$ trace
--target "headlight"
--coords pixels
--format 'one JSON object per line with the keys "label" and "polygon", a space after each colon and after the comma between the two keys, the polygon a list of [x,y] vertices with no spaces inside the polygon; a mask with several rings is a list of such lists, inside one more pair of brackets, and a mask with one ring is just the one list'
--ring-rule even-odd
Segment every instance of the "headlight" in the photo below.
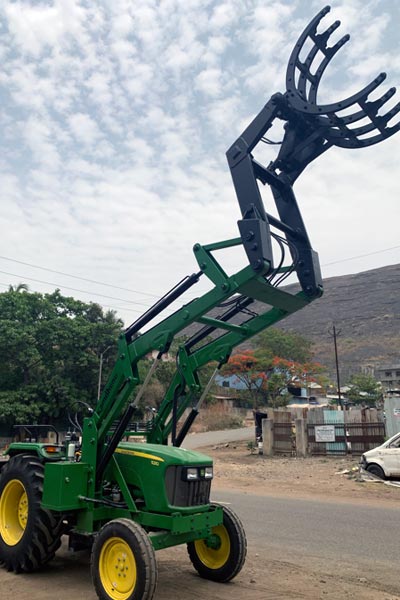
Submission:
{"label": "headlight", "polygon": [[205,479],[212,479],[213,477],[213,467],[205,467],[204,474]]}
{"label": "headlight", "polygon": [[182,476],[182,480],[187,481],[210,480],[213,478],[213,466],[205,466],[203,467],[187,467],[183,469]]}
{"label": "headlight", "polygon": [[186,480],[188,481],[197,480],[199,479],[199,475],[198,470],[197,468],[187,468],[186,471]]}

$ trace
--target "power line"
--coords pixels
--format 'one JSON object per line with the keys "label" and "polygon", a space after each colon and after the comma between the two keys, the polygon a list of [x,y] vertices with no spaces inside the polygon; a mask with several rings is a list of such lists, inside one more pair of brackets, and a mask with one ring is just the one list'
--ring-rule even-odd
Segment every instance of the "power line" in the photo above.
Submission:
{"label": "power line", "polygon": [[[91,283],[125,291],[155,298],[159,298],[159,295],[147,292],[136,290],[102,282],[88,278],[71,274],[35,264],[0,255],[0,259],[6,260],[12,262],[53,273]],[[323,264],[322,267],[330,266],[336,264],[374,255],[400,248],[400,245],[395,246],[379,250],[364,254],[342,259]],[[74,290],[74,288],[66,288],[76,291],[82,291],[80,290]],[[50,285],[56,285],[55,283]]]}
{"label": "power line", "polygon": [[[57,274],[65,276],[94,284],[108,287],[142,295],[147,296],[150,298],[159,298],[159,294],[155,294],[136,290],[102,282],[79,276],[74,275],[56,270],[34,264],[3,256],[0,255],[0,259],[1,259],[17,263],[23,265]],[[83,291],[84,293],[90,293],[83,290],[76,290],[73,288],[59,284],[55,284],[47,282],[42,283],[49,283],[49,285],[54,285],[75,291]],[[149,306],[136,301],[130,301],[109,296],[103,296],[113,299],[130,302],[147,307]],[[29,279],[28,277],[18,275],[18,277]],[[100,296],[102,294],[97,294],[93,292],[89,292],[92,294]],[[205,291],[199,291],[194,297]],[[30,279],[34,281],[41,282],[40,280]],[[0,271],[6,274],[4,271]]]}
{"label": "power line", "polygon": [[52,282],[37,279],[25,276],[0,270],[0,273],[24,279],[38,283],[44,284],[71,290],[77,292],[83,293],[100,297],[126,302],[130,304],[135,304],[143,306],[148,309],[148,305],[140,302],[123,299],[91,291],[88,291],[75,288]]}
{"label": "power line", "polygon": [[[140,314],[144,314],[142,310],[137,310],[132,308],[124,307],[116,307],[101,303],[101,307],[111,309],[116,311],[120,310],[123,311],[132,312]],[[0,287],[9,288],[9,284],[6,284],[2,282],[0,282]]]}
{"label": "power line", "polygon": [[[150,293],[123,287],[102,282],[60,271],[4,256],[0,255],[0,259],[6,260],[12,262],[53,273],[91,283],[104,286],[150,297],[158,298],[158,295]],[[123,299],[91,291],[83,290],[64,285],[15,274],[4,271],[0,271],[1,273],[44,284],[67,289],[78,292],[105,298],[126,302],[130,304],[134,304],[148,308],[148,305],[140,302]],[[345,262],[378,254],[400,248],[400,245],[391,247],[368,253],[334,261],[325,264],[321,267],[325,267]],[[142,312],[123,307],[119,307],[114,310],[128,310],[134,312]],[[6,284],[0,284],[4,286]]]}
{"label": "power line", "polygon": [[344,262],[350,261],[356,259],[370,256],[378,254],[392,250],[400,248],[400,245],[396,246],[368,253],[339,260],[328,263],[325,263],[325,264],[321,266],[324,267]]}
{"label": "power line", "polygon": [[117,289],[130,292],[148,296],[158,298],[158,295],[122,287],[102,282],[79,276],[74,275],[56,270],[26,262],[11,258],[10,257],[0,256],[0,260],[1,259],[17,263],[23,265],[35,268],[57,274],[77,279],[83,281]]}

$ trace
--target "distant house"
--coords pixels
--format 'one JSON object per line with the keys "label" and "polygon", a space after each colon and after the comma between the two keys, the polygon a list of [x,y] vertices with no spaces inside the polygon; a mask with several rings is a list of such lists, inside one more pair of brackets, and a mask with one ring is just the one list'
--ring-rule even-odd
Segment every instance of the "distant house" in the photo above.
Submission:
{"label": "distant house", "polygon": [[381,382],[382,386],[385,391],[391,389],[400,389],[400,363],[391,364],[380,366],[375,368],[375,372],[374,374],[376,379]]}

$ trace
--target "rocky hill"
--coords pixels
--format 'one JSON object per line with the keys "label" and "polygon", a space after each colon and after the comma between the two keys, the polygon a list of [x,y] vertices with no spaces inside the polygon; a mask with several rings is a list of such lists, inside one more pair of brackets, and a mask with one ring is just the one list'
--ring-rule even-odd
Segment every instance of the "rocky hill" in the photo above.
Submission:
{"label": "rocky hill", "polygon": [[316,359],[329,367],[330,372],[334,373],[334,351],[333,340],[330,332],[334,323],[339,334],[337,339],[340,368],[344,383],[350,374],[359,371],[361,367],[376,367],[400,362],[400,264],[354,274],[324,279],[324,295],[306,308],[282,321],[281,325],[282,329],[295,331],[314,341]]}
{"label": "rocky hill", "polygon": [[[332,327],[334,323],[338,334],[337,341],[342,385],[347,382],[351,374],[369,367],[369,372],[373,373],[376,367],[400,363],[400,263],[355,274],[324,279],[324,295],[305,308],[285,319],[278,326],[283,329],[296,331],[314,342],[315,360],[327,366],[332,379],[335,380],[334,344],[332,334]],[[184,333],[190,336],[201,326],[191,325]],[[256,303],[250,307],[257,312],[261,310],[263,305]],[[249,317],[238,315],[234,320],[238,324]],[[214,309],[210,316],[217,316],[221,309]],[[252,347],[252,339],[243,345]],[[293,286],[288,286],[289,291],[293,291]]]}

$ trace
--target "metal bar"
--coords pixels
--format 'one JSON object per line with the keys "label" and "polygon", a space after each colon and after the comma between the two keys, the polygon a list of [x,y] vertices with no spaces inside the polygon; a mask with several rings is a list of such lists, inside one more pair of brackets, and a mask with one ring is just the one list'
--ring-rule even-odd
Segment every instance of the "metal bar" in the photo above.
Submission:
{"label": "metal bar", "polygon": [[166,308],[180,296],[196,283],[198,282],[202,273],[201,271],[187,277],[183,281],[173,288],[162,298],[147,311],[138,319],[124,332],[128,343],[132,341],[133,336],[140,331],[140,329],[152,320],[156,316]]}
{"label": "metal bar", "polygon": [[188,416],[185,422],[181,428],[175,442],[175,446],[180,447],[186,436],[191,426],[198,415],[200,411],[201,406],[207,395],[214,381],[216,375],[219,370],[218,366],[212,374],[199,399],[195,407],[191,411]]}
{"label": "metal bar", "polygon": [[207,325],[211,326],[215,329],[223,329],[229,331],[234,331],[239,333],[243,333],[245,336],[246,330],[245,326],[236,325],[222,321],[222,320],[212,318],[207,316],[203,316],[198,319],[197,322]]}

